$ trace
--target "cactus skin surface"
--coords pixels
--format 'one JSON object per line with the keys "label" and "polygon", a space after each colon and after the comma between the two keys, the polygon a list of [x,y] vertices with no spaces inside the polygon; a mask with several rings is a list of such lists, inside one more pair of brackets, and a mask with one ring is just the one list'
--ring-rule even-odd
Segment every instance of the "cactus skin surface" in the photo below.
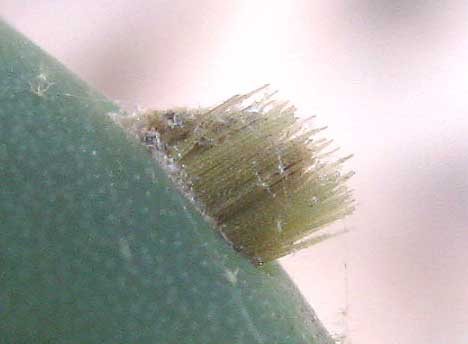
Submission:
{"label": "cactus skin surface", "polygon": [[119,110],[114,104],[79,80],[64,67],[6,24],[0,21],[0,343],[85,343],[222,344],[285,343],[289,344],[334,343],[287,275],[277,263],[268,263],[259,270],[231,248],[204,220],[172,185],[165,173],[148,156],[147,150],[130,137],[105,114]]}

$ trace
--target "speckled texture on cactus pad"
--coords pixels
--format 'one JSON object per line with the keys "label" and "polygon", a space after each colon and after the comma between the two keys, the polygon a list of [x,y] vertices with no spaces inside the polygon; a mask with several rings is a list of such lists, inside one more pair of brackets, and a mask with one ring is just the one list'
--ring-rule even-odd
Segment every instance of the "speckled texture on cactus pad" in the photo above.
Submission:
{"label": "speckled texture on cactus pad", "polygon": [[275,262],[259,269],[234,252],[175,189],[160,168],[153,163],[145,149],[131,139],[105,115],[117,110],[116,106],[75,78],[63,66],[0,21],[0,343],[150,343],[173,344],[332,343],[331,339],[286,274]]}

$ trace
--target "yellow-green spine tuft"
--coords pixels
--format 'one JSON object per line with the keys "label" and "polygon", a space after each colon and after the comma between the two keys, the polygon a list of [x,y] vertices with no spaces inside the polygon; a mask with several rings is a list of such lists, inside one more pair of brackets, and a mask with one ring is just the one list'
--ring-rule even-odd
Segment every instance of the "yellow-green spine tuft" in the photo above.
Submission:
{"label": "yellow-green spine tuft", "polygon": [[354,201],[346,183],[353,173],[341,173],[342,164],[351,156],[333,160],[332,155],[337,150],[326,150],[332,141],[321,138],[316,134],[326,128],[309,128],[310,118],[302,121],[295,117],[295,107],[273,99],[274,93],[261,94],[265,86],[245,95],[238,95],[211,109],[188,110],[182,108],[164,111],[147,111],[143,116],[126,121],[125,126],[136,129],[141,139],[172,167],[171,174],[179,180],[203,213],[213,220],[216,227],[233,248],[250,258],[255,265],[259,265],[320,241],[331,235],[321,233],[326,225],[351,213],[354,209]]}

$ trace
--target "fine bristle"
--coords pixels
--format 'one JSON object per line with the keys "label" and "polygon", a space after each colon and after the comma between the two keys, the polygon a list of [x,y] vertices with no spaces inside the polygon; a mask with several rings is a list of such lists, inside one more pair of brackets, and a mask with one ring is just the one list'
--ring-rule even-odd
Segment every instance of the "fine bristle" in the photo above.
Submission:
{"label": "fine bristle", "polygon": [[191,195],[202,212],[214,221],[216,227],[235,249],[250,258],[254,264],[259,265],[320,241],[331,235],[325,234],[311,236],[328,224],[349,214],[355,209],[350,189],[344,184],[353,174],[340,172],[342,164],[350,156],[331,161],[334,150],[326,150],[332,141],[317,137],[317,133],[325,128],[308,128],[309,119],[299,120],[294,116],[295,108],[286,102],[280,102],[272,99],[274,93],[264,93],[263,87],[248,94],[235,96],[213,109],[154,111],[147,111],[141,118],[133,120],[132,127],[137,129],[141,139],[148,145],[164,156],[176,168],[172,170]]}

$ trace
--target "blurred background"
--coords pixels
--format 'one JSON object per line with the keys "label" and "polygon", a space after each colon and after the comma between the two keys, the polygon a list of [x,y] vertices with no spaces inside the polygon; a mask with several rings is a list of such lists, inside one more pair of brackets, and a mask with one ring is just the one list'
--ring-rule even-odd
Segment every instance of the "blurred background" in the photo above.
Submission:
{"label": "blurred background", "polygon": [[298,107],[300,115],[317,114],[317,125],[328,124],[327,134],[342,148],[342,154],[355,153],[347,167],[358,172],[351,182],[358,204],[356,213],[336,225],[350,230],[349,234],[328,241],[283,259],[282,263],[330,331],[338,336],[346,336],[345,343],[414,344],[468,344],[468,95],[468,1],[336,0],[321,1],[213,0],[186,1],[144,0],[0,0],[0,15],[93,86],[128,109],[157,107],[213,105],[237,93],[249,91],[267,82]]}

